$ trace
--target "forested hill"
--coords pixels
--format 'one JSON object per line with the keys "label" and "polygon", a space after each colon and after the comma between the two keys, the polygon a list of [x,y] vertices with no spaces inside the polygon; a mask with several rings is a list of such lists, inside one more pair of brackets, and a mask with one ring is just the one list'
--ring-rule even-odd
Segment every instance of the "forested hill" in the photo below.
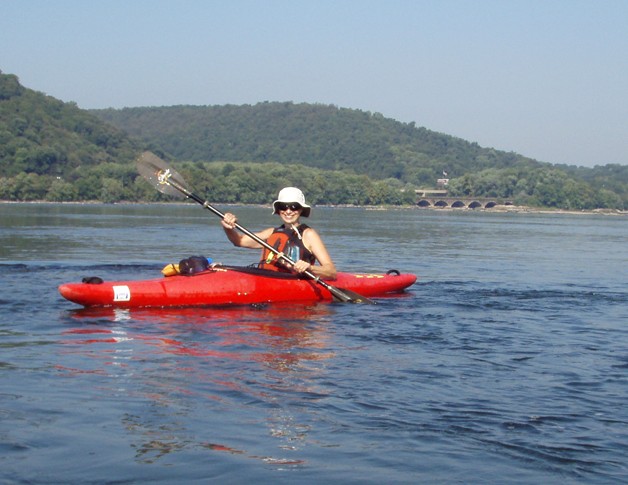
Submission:
{"label": "forested hill", "polygon": [[13,176],[23,172],[41,175],[54,174],[60,176],[66,176],[78,167],[93,166],[105,162],[118,163],[133,160],[137,155],[140,144],[131,140],[127,134],[80,108],[74,103],[66,103],[36,91],[23,87],[15,75],[3,74],[0,70],[0,158],[3,162],[3,175]]}
{"label": "forested hill", "polygon": [[255,163],[275,162],[295,164],[368,176],[373,180],[386,180],[398,182],[407,189],[434,187],[437,179],[448,173],[450,195],[508,198],[518,204],[573,209],[610,208],[624,209],[628,207],[628,166],[614,165],[589,168],[542,163],[512,152],[499,151],[421,127],[396,121],[379,114],[319,104],[294,104],[290,102],[266,102],[253,105],[151,107],[98,110],[91,111],[98,117],[155,147],[159,147],[178,159],[194,161],[245,161]]}
{"label": "forested hill", "polygon": [[488,149],[466,141],[367,112],[325,105],[270,102],[241,106],[133,108],[88,111],[20,85],[17,75],[0,74],[0,200],[101,201],[107,202],[167,200],[139,176],[132,162],[143,149],[149,148],[168,159],[200,191],[211,196],[213,202],[268,203],[283,185],[300,185],[315,204],[415,204],[414,189],[435,187],[436,180],[448,172],[450,195],[510,199],[516,204],[569,209],[628,208],[628,166],[609,165],[592,169],[537,162],[518,154]]}
{"label": "forested hill", "polygon": [[489,168],[496,169],[517,165],[536,166],[542,165],[520,155],[482,148],[476,144],[410,124],[402,123],[378,114],[326,105],[265,102],[254,105],[198,106],[183,106],[92,110],[91,112],[103,120],[152,145],[158,146],[178,159],[196,161],[239,161],[295,163],[328,170],[347,170],[376,179],[394,178],[416,186],[432,186],[444,171],[453,177]]}
{"label": "forested hill", "polygon": [[115,201],[124,193],[123,186],[131,182],[128,171],[142,145],[120,130],[102,121],[73,103],[65,103],[48,95],[23,87],[16,75],[4,74],[0,71],[0,183],[0,200],[48,200],[55,201],[94,200]]}

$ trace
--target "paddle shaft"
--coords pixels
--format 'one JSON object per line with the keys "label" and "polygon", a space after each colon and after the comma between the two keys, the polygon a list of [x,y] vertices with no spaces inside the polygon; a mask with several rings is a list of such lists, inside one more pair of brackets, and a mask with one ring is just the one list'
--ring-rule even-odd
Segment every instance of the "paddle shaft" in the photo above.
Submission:
{"label": "paddle shaft", "polygon": [[[356,294],[353,298],[342,290],[328,284],[308,270],[303,272],[303,274],[328,290],[338,300],[344,302],[371,302],[366,298]],[[223,219],[225,218],[225,214],[211,205],[210,203],[190,191],[185,187],[173,180],[168,180],[167,183],[184,194],[187,197],[195,201],[211,212]],[[235,222],[234,227],[255,241],[259,244],[290,264],[294,266],[295,262],[293,260],[244,227]]]}

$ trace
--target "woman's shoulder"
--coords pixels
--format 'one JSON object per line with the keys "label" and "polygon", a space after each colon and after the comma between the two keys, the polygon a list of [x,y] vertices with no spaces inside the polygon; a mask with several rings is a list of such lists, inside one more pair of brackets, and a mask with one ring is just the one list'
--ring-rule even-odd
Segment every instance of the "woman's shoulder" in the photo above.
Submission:
{"label": "woman's shoulder", "polygon": [[320,236],[317,231],[313,228],[309,226],[305,225],[301,225],[299,229],[303,235],[304,239],[311,240],[315,238],[320,240]]}

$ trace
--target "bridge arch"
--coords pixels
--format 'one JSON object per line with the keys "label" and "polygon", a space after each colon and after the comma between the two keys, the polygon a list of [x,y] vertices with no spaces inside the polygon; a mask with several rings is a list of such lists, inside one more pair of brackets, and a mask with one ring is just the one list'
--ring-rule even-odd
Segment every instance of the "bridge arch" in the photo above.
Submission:
{"label": "bridge arch", "polygon": [[421,197],[416,203],[417,206],[421,208],[428,208],[432,207],[439,208],[450,208],[487,209],[491,209],[501,204],[506,205],[513,205],[513,202],[509,200],[501,201],[491,198],[459,198],[438,196],[440,197]]}

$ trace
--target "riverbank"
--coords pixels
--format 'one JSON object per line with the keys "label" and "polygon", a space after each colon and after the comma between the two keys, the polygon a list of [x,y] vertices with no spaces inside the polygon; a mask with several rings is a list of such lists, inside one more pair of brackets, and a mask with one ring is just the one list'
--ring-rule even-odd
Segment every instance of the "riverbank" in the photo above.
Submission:
{"label": "riverbank", "polygon": [[579,215],[596,214],[607,215],[624,216],[628,215],[628,211],[623,211],[615,209],[572,210],[551,208],[540,208],[525,206],[503,205],[497,205],[490,208],[469,208],[439,207],[418,208],[422,210],[443,210],[447,211],[498,212],[537,214],[560,214]]}
{"label": "riverbank", "polygon": [[[497,212],[510,213],[541,214],[559,214],[578,215],[597,214],[609,216],[628,216],[628,211],[615,209],[572,210],[552,208],[542,208],[526,206],[504,205],[496,205],[490,208],[446,207],[436,206],[422,207],[405,205],[403,206],[392,206],[388,205],[378,206],[360,206],[348,204],[336,204],[332,205],[315,205],[315,207],[340,208],[361,208],[371,211],[380,211],[404,209],[412,209],[433,211],[458,212],[488,212],[493,213]],[[112,205],[181,205],[188,204],[188,201],[162,201],[146,202],[124,201],[112,203],[105,203],[98,201],[75,201],[59,202],[38,200],[36,201],[16,201],[0,200],[0,204],[46,204],[53,205],[57,204],[68,205],[97,205],[101,204]],[[263,207],[266,205],[260,204],[222,203],[217,202],[211,205],[215,205],[231,207],[247,206],[256,207]]]}

